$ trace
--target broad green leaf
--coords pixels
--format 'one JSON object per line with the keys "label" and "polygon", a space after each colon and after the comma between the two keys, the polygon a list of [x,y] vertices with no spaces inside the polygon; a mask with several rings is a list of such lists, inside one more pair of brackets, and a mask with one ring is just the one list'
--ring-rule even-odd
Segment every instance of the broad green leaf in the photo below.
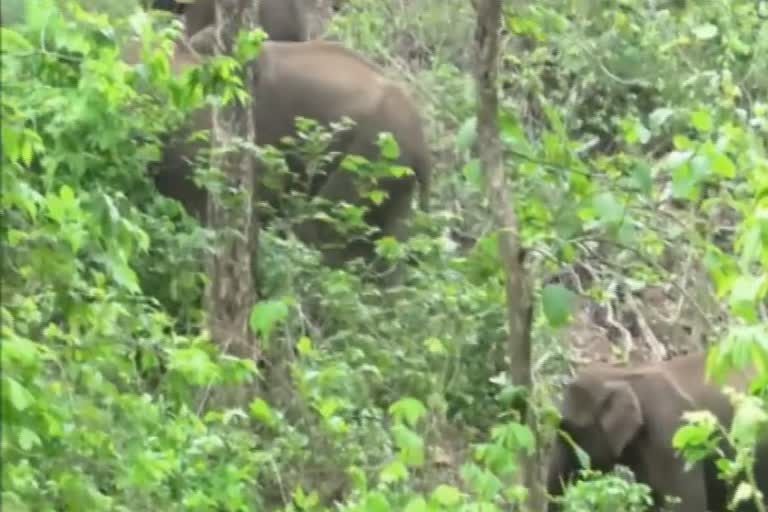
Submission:
{"label": "broad green leaf", "polygon": [[303,356],[307,356],[313,353],[314,351],[311,339],[305,336],[302,336],[297,343],[296,347],[299,354]]}
{"label": "broad green leaf", "polygon": [[403,422],[412,427],[417,423],[419,419],[426,415],[426,409],[422,402],[414,398],[407,397],[399,400],[390,406],[389,411],[397,423],[398,422]]}
{"label": "broad green leaf", "polygon": [[259,302],[252,308],[249,321],[249,325],[254,332],[266,340],[269,339],[275,327],[282,322],[288,317],[289,309],[287,299],[276,299]]}
{"label": "broad green leaf", "polygon": [[392,483],[400,481],[405,481],[408,477],[408,468],[399,460],[394,460],[382,469],[379,476],[381,481],[387,483]]}
{"label": "broad green leaf", "polygon": [[197,347],[189,347],[187,348],[174,349],[169,351],[170,361],[169,368],[181,374],[192,383],[197,385],[208,384],[210,381],[218,376],[218,366],[211,359],[207,352]]}
{"label": "broad green leaf", "polygon": [[726,154],[717,152],[713,155],[711,164],[713,171],[723,178],[731,179],[735,178],[737,169],[733,162]]}
{"label": "broad green leaf", "polygon": [[399,450],[399,455],[403,463],[408,466],[419,467],[424,464],[424,442],[421,436],[406,427],[402,424],[396,424],[392,429],[393,436],[396,444]]}
{"label": "broad green leaf", "polygon": [[19,446],[23,451],[29,451],[34,448],[42,444],[41,440],[37,433],[25,427],[20,427],[17,433],[17,437]]}
{"label": "broad green leaf", "polygon": [[445,344],[439,339],[434,337],[429,337],[424,343],[426,348],[429,353],[434,354],[445,354],[446,352]]}
{"label": "broad green leaf", "polygon": [[50,195],[46,197],[46,204],[49,216],[60,224],[63,224],[66,220],[74,217],[79,211],[76,197],[72,188],[67,185],[60,186],[59,195]]}
{"label": "broad green leaf", "polygon": [[4,377],[3,393],[7,398],[11,405],[18,411],[24,411],[33,403],[34,399],[33,395],[20,383],[15,379],[8,377]]}
{"label": "broad green leaf", "polygon": [[568,322],[570,315],[572,304],[575,294],[563,286],[558,284],[545,286],[542,292],[542,304],[544,313],[550,325],[556,328],[565,326]]}
{"label": "broad green leaf", "polygon": [[751,323],[757,321],[757,305],[762,291],[765,286],[767,277],[765,275],[761,276],[745,276],[738,277],[732,286],[729,303],[732,313],[744,320]]}
{"label": "broad green leaf", "polygon": [[535,446],[535,440],[532,432],[528,426],[520,423],[513,422],[508,425],[509,435],[508,439],[514,439],[514,445],[509,446],[515,450],[519,450],[527,452],[528,454],[532,454]]}
{"label": "broad green leaf", "polygon": [[713,122],[711,116],[709,112],[704,110],[699,110],[691,113],[691,124],[699,131],[704,133],[708,133],[712,131],[713,127]]}
{"label": "broad green leaf", "polygon": [[0,27],[0,40],[2,40],[3,48],[3,52],[29,52],[34,50],[34,46],[22,35],[15,31],[4,27]]}
{"label": "broad green leaf", "polygon": [[611,223],[612,224],[621,222],[625,216],[625,208],[611,192],[604,192],[597,195],[593,200],[593,206],[602,220],[607,223]]}
{"label": "broad green leaf", "polygon": [[267,426],[273,427],[276,423],[276,416],[267,402],[260,398],[257,398],[252,401],[249,407],[250,413],[253,418]]}
{"label": "broad green leaf", "polygon": [[624,119],[621,124],[624,140],[627,144],[632,145],[642,143],[641,138],[645,138],[646,142],[650,136],[650,132],[645,127],[641,121],[635,118]]}
{"label": "broad green leaf", "polygon": [[378,143],[383,157],[390,160],[396,160],[400,155],[400,148],[398,143],[391,133],[381,133],[379,136]]}
{"label": "broad green leaf", "polygon": [[430,512],[426,501],[423,497],[419,496],[410,499],[410,500],[404,509],[404,512]]}
{"label": "broad green leaf", "polygon": [[[137,275],[129,265],[121,258],[108,258],[106,264],[110,273],[114,279],[116,283],[123,287],[127,290],[136,293],[140,292],[139,280]],[[76,251],[76,246],[72,248]]]}
{"label": "broad green leaf", "polygon": [[745,397],[736,409],[731,428],[731,434],[733,438],[739,445],[752,447],[756,444],[759,434],[768,424],[768,412],[766,412],[764,403],[756,397]]}
{"label": "broad green leaf", "polygon": [[632,171],[632,179],[643,194],[651,195],[653,182],[651,173],[651,169],[646,163],[640,163],[634,167]]}
{"label": "broad green leaf", "polygon": [[33,367],[40,363],[42,354],[45,350],[43,346],[27,339],[16,336],[7,336],[4,332],[4,338],[0,352],[3,362],[3,366],[7,368],[11,365],[26,368]]}
{"label": "broad green leaf", "polygon": [[436,487],[431,496],[431,499],[442,506],[451,507],[455,506],[462,501],[462,493],[455,487],[443,484]]}
{"label": "broad green leaf", "polygon": [[373,492],[366,495],[365,502],[363,509],[367,512],[391,512],[392,510],[391,506],[385,495],[379,492]]}
{"label": "broad green leaf", "polygon": [[367,195],[373,203],[378,206],[381,205],[387,196],[386,192],[382,190],[373,190]]}

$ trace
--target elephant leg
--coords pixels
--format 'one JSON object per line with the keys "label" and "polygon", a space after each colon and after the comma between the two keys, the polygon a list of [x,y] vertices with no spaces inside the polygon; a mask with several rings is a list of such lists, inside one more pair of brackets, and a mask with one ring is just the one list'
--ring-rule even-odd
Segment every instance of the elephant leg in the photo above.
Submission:
{"label": "elephant leg", "polygon": [[[384,237],[392,237],[399,243],[405,242],[408,238],[408,221],[412,208],[412,201],[415,188],[415,182],[411,180],[397,182],[387,188],[389,196],[382,204],[371,210],[370,223],[379,227],[380,231],[379,236]],[[383,260],[378,271],[383,274],[383,281],[386,286],[393,286],[401,283],[404,276],[403,262],[397,262],[394,266]]]}
{"label": "elephant leg", "polygon": [[656,457],[650,467],[656,468],[648,476],[646,481],[653,491],[654,499],[658,505],[663,503],[665,497],[677,497],[679,501],[670,505],[667,509],[671,512],[704,512],[709,510],[707,500],[707,491],[704,470],[700,462],[688,471],[685,471],[683,460],[670,453],[667,457]]}
{"label": "elephant leg", "polygon": [[[324,263],[332,267],[338,267],[350,260],[360,256],[366,259],[372,254],[363,240],[351,240],[342,234],[331,224],[325,221],[314,219],[308,219],[299,223],[294,229],[296,236],[306,244],[319,248],[323,254]],[[327,201],[332,205],[337,205],[344,201],[352,204],[360,204],[359,194],[356,188],[354,176],[348,172],[340,170],[334,170],[315,195]]]}

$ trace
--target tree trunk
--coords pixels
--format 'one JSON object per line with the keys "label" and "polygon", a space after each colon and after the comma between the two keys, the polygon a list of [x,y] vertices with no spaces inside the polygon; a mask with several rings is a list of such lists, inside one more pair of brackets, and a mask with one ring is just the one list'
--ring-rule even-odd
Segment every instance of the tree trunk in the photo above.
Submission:
{"label": "tree trunk", "polygon": [[[498,119],[498,99],[499,33],[501,28],[502,0],[472,0],[478,16],[474,35],[475,43],[475,75],[477,99],[477,134],[479,158],[485,172],[489,201],[498,235],[500,257],[505,275],[505,289],[509,336],[508,340],[509,370],[513,384],[521,388],[523,399],[515,406],[520,414],[520,421],[527,423],[534,433],[537,431],[533,411],[528,407],[531,385],[531,342],[530,337],[532,314],[531,294],[524,264],[524,255],[519,236],[519,222],[511,200],[510,185],[506,179]],[[523,456],[523,480],[530,493],[529,510],[542,510],[542,500],[539,485],[537,457]]]}
{"label": "tree trunk", "polygon": [[[253,160],[249,151],[234,149],[225,153],[214,152],[213,163],[224,172],[230,186],[247,194],[247,200],[235,202],[236,206],[223,205],[217,198],[209,195],[207,216],[211,227],[217,234],[217,246],[208,263],[209,283],[206,295],[206,305],[211,336],[224,352],[243,358],[257,360],[260,355],[255,337],[249,328],[250,311],[256,299],[256,289],[252,270],[257,248],[258,222],[253,211],[251,198],[255,187]],[[216,0],[216,51],[231,55],[236,37],[241,28],[256,27],[258,2],[251,0]],[[255,141],[255,128],[250,108],[234,100],[228,106],[213,108],[213,148],[232,148],[238,139]],[[252,83],[253,67],[251,62],[245,69],[244,84]]]}

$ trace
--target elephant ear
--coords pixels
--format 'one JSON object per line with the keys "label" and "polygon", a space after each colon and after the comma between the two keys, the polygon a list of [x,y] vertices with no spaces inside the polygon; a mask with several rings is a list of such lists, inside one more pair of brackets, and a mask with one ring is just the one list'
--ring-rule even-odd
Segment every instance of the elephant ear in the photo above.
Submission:
{"label": "elephant ear", "polygon": [[614,457],[619,457],[629,443],[637,434],[643,423],[642,410],[637,395],[629,383],[621,380],[613,380],[605,383],[606,395],[599,421],[607,437],[607,441]]}

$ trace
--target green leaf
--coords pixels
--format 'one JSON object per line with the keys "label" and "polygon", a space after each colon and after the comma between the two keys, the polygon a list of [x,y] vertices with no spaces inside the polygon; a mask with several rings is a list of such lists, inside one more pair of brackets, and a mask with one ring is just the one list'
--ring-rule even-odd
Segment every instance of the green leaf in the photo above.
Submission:
{"label": "green leaf", "polygon": [[378,492],[372,492],[367,495],[365,499],[365,503],[362,509],[366,512],[391,512],[392,508],[387,499],[382,493]]}
{"label": "green leaf", "polygon": [[560,284],[546,285],[542,291],[542,304],[544,313],[550,325],[556,328],[565,326],[568,322],[573,301],[575,294]]}
{"label": "green leaf", "polygon": [[429,510],[426,500],[423,497],[419,496],[414,498],[411,498],[404,509],[404,512],[428,512]]}
{"label": "green leaf", "polygon": [[400,148],[398,143],[391,133],[381,133],[379,136],[378,143],[381,151],[381,155],[386,159],[393,160],[397,159],[400,155]]}
{"label": "green leaf", "polygon": [[424,343],[427,350],[430,354],[445,354],[446,350],[445,346],[441,340],[434,337],[429,337]]}
{"label": "green leaf", "polygon": [[17,436],[19,447],[24,451],[29,451],[34,448],[43,444],[39,436],[33,431],[25,427],[21,427],[18,431]]}
{"label": "green leaf", "polygon": [[3,387],[4,393],[11,405],[18,411],[24,411],[33,403],[34,399],[33,395],[21,384],[15,379],[8,377],[3,377],[4,383]]}
{"label": "green leaf", "polygon": [[507,431],[506,442],[508,447],[517,451],[524,451],[529,454],[532,454],[535,446],[535,439],[532,432],[528,426],[520,423],[512,422],[507,427]]}
{"label": "green leaf", "polygon": [[757,442],[761,431],[768,423],[768,415],[761,400],[753,396],[746,396],[736,409],[731,428],[731,435],[738,445],[750,447],[754,446]]}
{"label": "green leaf", "polygon": [[192,383],[198,385],[207,384],[218,376],[218,367],[211,359],[207,352],[197,347],[188,347],[186,348],[173,349],[169,351],[170,361],[169,368],[174,371],[182,375]]}
{"label": "green leaf", "polygon": [[379,189],[371,191],[368,195],[369,199],[377,206],[381,205],[386,198],[388,194],[384,191]]}
{"label": "green leaf", "polygon": [[713,121],[709,112],[704,110],[700,110],[691,114],[691,122],[694,127],[699,131],[703,133],[708,133],[712,131],[713,127]]}
{"label": "green leaf", "polygon": [[591,462],[589,454],[576,443],[568,433],[562,430],[558,430],[558,435],[562,440],[564,442],[568,444],[574,452],[578,461],[579,465],[583,468],[587,470],[591,468]]}
{"label": "green leaf", "polygon": [[719,32],[718,26],[708,23],[704,23],[693,28],[692,32],[697,39],[704,40],[708,40],[713,38],[717,36]]}
{"label": "green leaf", "polygon": [[0,27],[0,39],[2,42],[4,52],[28,52],[34,50],[34,46],[23,36],[17,32],[4,27]]}
{"label": "green leaf", "polygon": [[652,191],[653,180],[651,173],[651,169],[646,163],[640,163],[634,167],[632,171],[632,179],[643,194],[650,195]]}
{"label": "green leaf", "polygon": [[5,338],[2,343],[2,349],[0,352],[3,362],[3,366],[7,368],[11,365],[26,368],[33,367],[40,363],[41,356],[45,349],[42,345],[33,342],[27,339],[16,336],[8,336],[4,334]]}
{"label": "green leaf", "polygon": [[407,397],[399,400],[390,406],[389,411],[397,423],[398,422],[403,422],[412,427],[427,413],[426,409],[422,402],[414,398]]}
{"label": "green leaf", "polygon": [[735,178],[736,174],[736,167],[732,160],[727,155],[718,152],[713,155],[711,164],[713,171],[722,177],[729,179]]}
{"label": "green leaf", "polygon": [[441,505],[447,507],[453,507],[460,503],[462,499],[462,493],[455,487],[443,484],[441,484],[434,490],[430,499]]}
{"label": "green leaf", "polygon": [[303,356],[307,356],[313,353],[314,349],[313,350],[312,342],[310,338],[306,336],[302,336],[297,343],[296,347],[299,354]]}
{"label": "green leaf", "polygon": [[476,117],[473,116],[466,119],[462,124],[458,131],[456,138],[456,146],[458,152],[462,153],[470,150],[476,138],[476,126],[477,122]]}
{"label": "green leaf", "polygon": [[740,481],[738,485],[731,501],[731,507],[728,508],[731,510],[736,510],[738,504],[750,501],[754,499],[756,489],[746,481]]}
{"label": "green leaf", "polygon": [[392,429],[393,437],[399,450],[399,455],[403,463],[409,466],[418,467],[424,465],[424,442],[421,436],[401,424],[396,424]]}
{"label": "green leaf", "polygon": [[380,473],[380,481],[387,483],[393,483],[406,480],[408,476],[408,469],[400,460],[394,460],[383,468]]}
{"label": "green leaf", "polygon": [[612,224],[621,222],[625,216],[625,208],[617,199],[614,194],[608,192],[604,192],[597,195],[593,200],[593,206],[604,222]]}
{"label": "green leaf", "polygon": [[[117,284],[129,291],[136,293],[140,292],[139,280],[137,275],[131,267],[126,263],[122,257],[116,258],[108,258],[106,263],[110,274],[114,279]],[[78,248],[73,247],[73,251]]]}
{"label": "green leaf", "polygon": [[733,284],[729,300],[730,307],[733,314],[750,323],[757,321],[758,317],[757,305],[764,287],[768,278],[766,275],[758,276],[743,275],[738,277]]}
{"label": "green leaf", "polygon": [[269,339],[274,329],[279,323],[284,321],[288,317],[289,309],[287,299],[276,299],[260,302],[253,306],[250,316],[249,323],[251,330],[266,340]]}
{"label": "green leaf", "polygon": [[251,416],[258,421],[267,426],[273,427],[277,423],[276,417],[272,409],[267,402],[260,398],[257,398],[251,402],[249,408]]}
{"label": "green leaf", "polygon": [[48,195],[46,198],[46,203],[48,214],[52,219],[62,225],[68,219],[74,217],[76,212],[79,210],[73,189],[67,185],[63,185],[60,189],[58,195]]}

